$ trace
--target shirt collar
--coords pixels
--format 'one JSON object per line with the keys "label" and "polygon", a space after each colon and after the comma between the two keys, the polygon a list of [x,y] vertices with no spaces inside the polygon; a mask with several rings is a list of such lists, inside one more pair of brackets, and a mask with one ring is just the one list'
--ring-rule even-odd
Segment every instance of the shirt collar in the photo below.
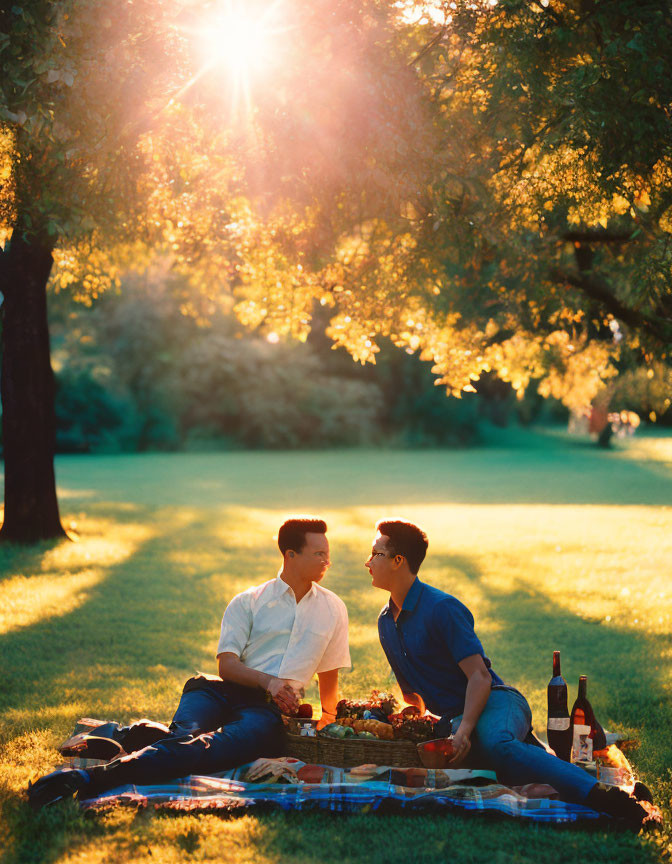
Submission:
{"label": "shirt collar", "polygon": [[402,607],[402,611],[412,612],[417,604],[419,598],[424,584],[416,577],[409,590],[404,600]]}
{"label": "shirt collar", "polygon": [[[414,581],[409,589],[402,605],[401,611],[412,612],[417,604],[418,600],[423,588],[423,583],[416,577]],[[396,606],[390,595],[390,599],[382,611],[386,614],[392,614],[392,606]]]}
{"label": "shirt collar", "polygon": [[281,596],[286,592],[291,590],[291,586],[289,586],[281,577],[279,572],[273,583],[273,590],[274,596]]}
{"label": "shirt collar", "polygon": [[[281,596],[289,590],[294,597],[294,592],[290,585],[283,580],[279,572],[274,581],[273,588],[274,596]],[[316,585],[313,581],[310,588],[304,597],[310,596],[314,597],[317,593]]]}

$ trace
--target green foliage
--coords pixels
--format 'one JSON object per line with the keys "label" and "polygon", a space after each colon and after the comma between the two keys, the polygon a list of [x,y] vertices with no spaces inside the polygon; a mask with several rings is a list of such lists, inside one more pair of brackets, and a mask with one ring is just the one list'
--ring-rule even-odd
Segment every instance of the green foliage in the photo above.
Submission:
{"label": "green foliage", "polygon": [[56,452],[87,452],[118,448],[117,442],[122,436],[124,423],[131,405],[117,398],[87,370],[82,369],[76,370],[67,368],[64,372],[56,375],[56,395],[55,400],[56,422]]}
{"label": "green foliage", "polygon": [[57,448],[62,452],[224,447],[292,448],[371,444],[383,441],[405,447],[460,446],[479,442],[479,423],[484,419],[501,426],[518,419],[531,423],[539,412],[539,398],[532,394],[519,401],[510,386],[487,375],[478,385],[478,391],[450,401],[433,383],[427,364],[414,352],[403,351],[383,340],[376,365],[356,366],[342,348],[335,351],[321,328],[326,316],[316,313],[307,345],[280,339],[276,344],[242,331],[233,316],[220,313],[203,322],[181,312],[185,281],[160,269],[126,276],[120,294],[108,293],[90,308],[73,303],[67,291],[51,297],[51,326],[57,364]]}
{"label": "green foliage", "polygon": [[72,307],[66,294],[53,299],[52,316],[57,358],[62,365],[57,402],[59,429],[58,444],[65,449],[88,450],[116,446],[122,449],[172,449],[177,447],[226,446],[288,448],[370,443],[379,436],[383,394],[375,383],[331,373],[308,346],[284,342],[276,344],[244,334],[229,315],[217,315],[206,325],[180,312],[182,280],[149,274],[129,277],[120,295],[106,294],[92,309]]}
{"label": "green foliage", "polygon": [[641,418],[653,420],[667,426],[672,425],[672,369],[669,365],[658,363],[653,365],[648,369],[634,365],[622,371],[607,392],[610,410],[615,411],[627,410],[636,412]]}
{"label": "green foliage", "polygon": [[669,10],[656,0],[595,3],[554,0],[546,5],[516,1],[411,4],[433,13],[409,18],[402,3],[364,1],[285,3],[273,81],[251,75],[247,104],[231,112],[239,86],[219,68],[205,68],[193,35],[209,15],[209,4],[194,4],[187,12],[170,3],[115,3],[73,0],[3,11],[0,29],[7,58],[0,171],[7,233],[21,216],[22,231],[40,230],[57,249],[56,285],[80,280],[80,294],[89,298],[117,280],[118,241],[139,236],[197,274],[189,304],[205,297],[214,307],[234,299],[237,316],[249,328],[305,339],[316,297],[333,312],[329,335],[361,362],[373,360],[383,339],[421,352],[450,394],[470,393],[478,377],[493,369],[521,395],[531,382],[575,410],[587,406],[615,370],[621,347],[611,327],[648,362],[664,356],[670,343],[670,134]]}
{"label": "green foliage", "polygon": [[215,430],[251,447],[289,448],[371,443],[376,436],[381,405],[380,392],[375,385],[328,375],[307,349],[288,345],[271,345],[260,341],[206,332],[201,332],[183,358],[181,381],[183,403],[182,424],[186,428]]}

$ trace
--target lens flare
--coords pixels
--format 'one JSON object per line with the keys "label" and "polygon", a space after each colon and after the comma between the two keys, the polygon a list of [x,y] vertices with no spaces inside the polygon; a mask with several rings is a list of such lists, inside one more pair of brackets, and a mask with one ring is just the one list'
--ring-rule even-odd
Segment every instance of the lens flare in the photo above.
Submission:
{"label": "lens flare", "polygon": [[229,103],[232,115],[238,119],[251,113],[254,82],[267,79],[275,65],[281,62],[283,51],[282,35],[292,28],[282,21],[281,9],[283,0],[223,0],[211,5],[208,14],[188,24],[182,23],[176,27],[189,42],[197,67],[195,74],[177,95],[178,98],[200,81],[205,81],[220,90],[223,100]]}
{"label": "lens flare", "polygon": [[201,51],[205,65],[211,69],[221,69],[236,77],[249,76],[267,66],[271,60],[273,51],[272,31],[266,15],[254,16],[250,6],[239,2],[229,2],[219,13],[213,16],[201,33]]}

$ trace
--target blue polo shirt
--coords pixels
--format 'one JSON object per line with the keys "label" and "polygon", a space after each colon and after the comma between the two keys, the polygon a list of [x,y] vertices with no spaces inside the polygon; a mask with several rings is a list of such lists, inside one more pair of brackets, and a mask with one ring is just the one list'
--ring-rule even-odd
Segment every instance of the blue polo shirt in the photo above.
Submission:
{"label": "blue polo shirt", "polygon": [[468,608],[453,596],[422,582],[417,577],[406,595],[396,623],[392,612],[396,607],[391,599],[381,612],[378,621],[379,639],[403,693],[419,693],[430,712],[442,716],[455,717],[463,712],[468,679],[457,663],[472,655],[481,654],[491,676],[493,685],[504,685],[502,679],[492,670],[490,660],[485,656],[482,645],[474,631],[474,618]]}

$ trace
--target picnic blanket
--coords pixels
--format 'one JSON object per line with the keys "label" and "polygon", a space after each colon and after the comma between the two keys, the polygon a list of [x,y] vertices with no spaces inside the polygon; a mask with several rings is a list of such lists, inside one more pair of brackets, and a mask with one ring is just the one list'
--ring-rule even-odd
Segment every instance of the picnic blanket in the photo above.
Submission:
{"label": "picnic blanket", "polygon": [[288,757],[272,760],[264,759],[212,776],[189,776],[162,785],[123,786],[79,803],[85,810],[102,810],[120,804],[182,811],[205,810],[231,811],[242,808],[277,808],[283,810],[324,810],[343,813],[446,810],[498,813],[538,822],[562,823],[600,819],[602,815],[585,807],[548,797],[556,791],[541,784],[510,788],[497,783],[493,772],[461,770],[400,769],[387,766],[361,766],[349,769],[310,765]]}
{"label": "picnic blanket", "polygon": [[[323,810],[336,812],[415,811],[451,810],[464,812],[495,813],[537,822],[564,823],[609,818],[586,807],[558,800],[556,791],[548,785],[535,784],[519,787],[508,787],[498,783],[494,772],[484,770],[405,768],[380,765],[365,765],[347,769],[324,765],[309,765],[290,756],[274,759],[260,759],[237,768],[207,776],[193,775],[157,785],[126,785],[108,791],[96,797],[78,802],[84,810],[97,811],[121,805],[183,811],[230,811],[244,809],[274,808],[284,810]],[[84,768],[99,764],[99,760],[72,758],[68,765]],[[75,733],[90,726],[90,721],[85,725],[76,724]]]}

